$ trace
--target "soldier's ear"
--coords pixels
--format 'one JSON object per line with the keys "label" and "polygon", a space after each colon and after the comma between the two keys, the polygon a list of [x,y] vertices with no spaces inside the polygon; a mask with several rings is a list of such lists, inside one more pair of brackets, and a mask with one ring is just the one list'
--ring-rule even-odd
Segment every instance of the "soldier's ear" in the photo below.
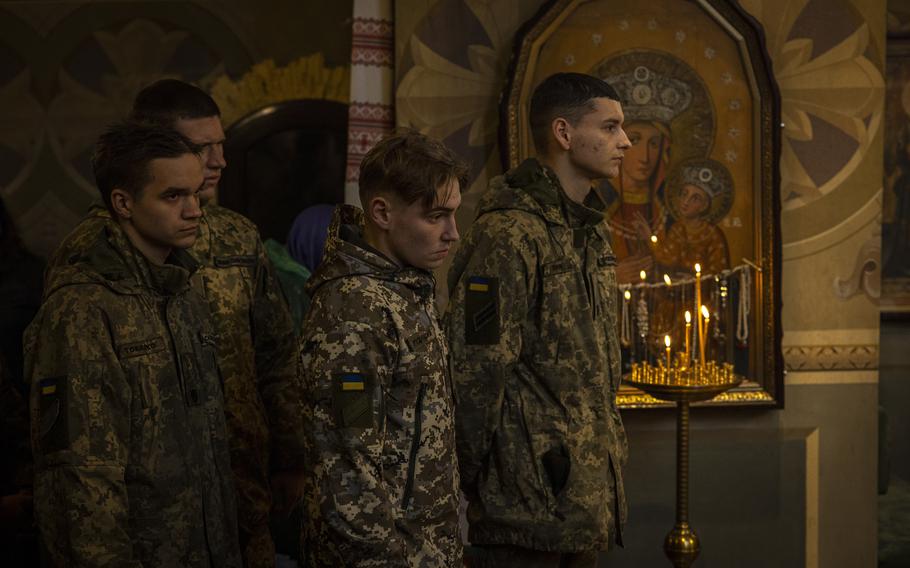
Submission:
{"label": "soldier's ear", "polygon": [[571,143],[571,126],[565,118],[557,117],[551,122],[551,131],[557,145],[564,151],[569,150]]}
{"label": "soldier's ear", "polygon": [[381,196],[375,196],[370,199],[366,212],[369,218],[375,225],[384,230],[389,230],[391,223],[391,202],[387,197]]}
{"label": "soldier's ear", "polygon": [[111,192],[110,198],[113,211],[118,216],[125,219],[130,219],[132,216],[132,212],[134,201],[132,194],[125,190],[119,188],[115,188]]}

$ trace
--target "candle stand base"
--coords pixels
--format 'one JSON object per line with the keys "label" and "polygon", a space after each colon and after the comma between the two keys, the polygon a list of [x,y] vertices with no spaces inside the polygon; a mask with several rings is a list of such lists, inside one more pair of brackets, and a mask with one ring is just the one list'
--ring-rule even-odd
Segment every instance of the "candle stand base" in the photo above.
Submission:
{"label": "candle stand base", "polygon": [[678,365],[671,367],[654,367],[646,363],[633,365],[632,379],[625,379],[626,383],[636,387],[659,399],[676,402],[677,408],[677,458],[676,481],[677,486],[676,523],[664,541],[664,551],[675,568],[687,568],[694,562],[700,551],[699,539],[688,523],[689,477],[689,417],[690,403],[707,400],[739,384],[743,378],[734,374],[732,366],[728,364],[717,364],[713,361],[688,366],[686,361],[678,359]]}
{"label": "candle stand base", "polygon": [[700,553],[700,544],[696,533],[689,527],[688,523],[682,523],[676,525],[667,535],[664,542],[664,550],[667,556],[673,564],[674,568],[689,568]]}

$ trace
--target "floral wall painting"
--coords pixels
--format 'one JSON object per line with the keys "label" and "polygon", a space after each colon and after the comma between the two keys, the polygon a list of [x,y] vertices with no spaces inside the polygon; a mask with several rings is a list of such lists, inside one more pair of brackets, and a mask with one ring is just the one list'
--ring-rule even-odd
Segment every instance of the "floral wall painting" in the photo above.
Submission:
{"label": "floral wall painting", "polygon": [[882,281],[880,305],[884,314],[891,315],[910,316],[910,39],[891,39],[888,46],[885,115],[885,156],[882,228]]}
{"label": "floral wall painting", "polygon": [[[535,153],[525,118],[534,87],[551,73],[569,71],[589,73],[614,86],[623,104],[626,131],[632,144],[625,154],[620,174],[595,188],[605,203],[620,286],[620,328],[625,363],[658,358],[667,335],[675,346],[685,344],[684,312],[694,310],[696,280],[710,312],[712,331],[705,345],[712,359],[730,363],[746,378],[745,384],[714,403],[782,405],[782,366],[780,346],[780,98],[771,70],[762,29],[737,3],[724,0],[673,1],[599,0],[556,0],[546,4],[517,34],[506,89],[502,98],[500,141],[503,168],[513,167]],[[654,400],[625,386],[618,399],[626,406],[650,406]]]}

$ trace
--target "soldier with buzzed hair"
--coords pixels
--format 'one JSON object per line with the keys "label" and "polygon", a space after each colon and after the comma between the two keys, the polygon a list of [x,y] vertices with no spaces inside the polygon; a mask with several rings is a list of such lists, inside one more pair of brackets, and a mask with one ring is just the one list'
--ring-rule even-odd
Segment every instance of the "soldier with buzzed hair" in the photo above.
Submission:
{"label": "soldier with buzzed hair", "polygon": [[476,218],[457,253],[449,273],[450,301],[446,316],[456,397],[456,426],[462,485],[469,502],[467,515],[474,567],[594,567],[599,553],[620,542],[626,509],[621,472],[627,453],[625,433],[615,402],[621,378],[619,345],[617,335],[615,262],[601,200],[592,189],[595,180],[617,176],[629,140],[622,128],[624,116],[615,90],[599,78],[575,73],[559,73],[544,80],[533,92],[529,122],[538,154],[491,181],[489,191],[481,197]]}
{"label": "soldier with buzzed hair", "polygon": [[360,196],[364,209],[339,205],[331,225],[324,260],[306,285],[312,301],[300,342],[305,395],[307,490],[303,538],[307,567],[460,567],[462,556],[458,525],[458,476],[455,455],[451,383],[448,372],[446,343],[436,318],[434,269],[441,265],[458,236],[455,219],[468,168],[439,142],[410,131],[381,140],[361,163]]}
{"label": "soldier with buzzed hair", "polygon": [[67,265],[53,272],[47,283],[44,304],[25,335],[26,376],[31,382],[31,434],[35,466],[35,510],[41,537],[54,566],[109,567],[175,566],[197,568],[242,567],[237,535],[237,519],[221,383],[216,363],[216,344],[207,305],[194,277],[200,266],[185,250],[195,243],[202,214],[198,195],[204,180],[198,147],[175,131],[133,122],[112,126],[98,141],[92,167],[110,217],[81,252],[72,254]]}
{"label": "soldier with buzzed hair", "polygon": [[[176,79],[162,79],[144,88],[137,94],[131,114],[133,120],[173,128],[201,147],[204,181],[199,195],[204,214],[199,223],[199,235],[189,252],[201,265],[199,274],[204,282],[205,298],[212,312],[219,369],[223,380],[230,447],[237,499],[241,548],[246,568],[267,568],[275,565],[275,547],[270,530],[270,511],[285,515],[302,499],[302,465],[303,447],[301,390],[297,372],[296,338],[292,318],[255,225],[248,219],[213,202],[225,162],[223,147],[225,136],[216,102],[198,87]],[[65,266],[92,242],[109,217],[108,211],[96,207],[62,243],[49,262],[48,275]]]}

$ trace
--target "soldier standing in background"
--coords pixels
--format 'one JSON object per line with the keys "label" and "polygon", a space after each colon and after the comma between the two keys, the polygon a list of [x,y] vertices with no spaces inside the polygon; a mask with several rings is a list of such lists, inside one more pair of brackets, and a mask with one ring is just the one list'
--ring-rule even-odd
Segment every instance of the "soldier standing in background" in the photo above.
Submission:
{"label": "soldier standing in background", "polygon": [[110,128],[99,140],[93,162],[96,181],[112,218],[104,222],[94,241],[51,275],[41,310],[26,332],[26,374],[31,384],[31,434],[35,465],[35,507],[41,536],[53,565],[106,567],[175,566],[207,568],[213,566],[240,567],[235,501],[220,380],[216,366],[213,335],[206,303],[190,280],[199,265],[184,251],[195,242],[202,213],[197,195],[204,182],[198,147],[177,132],[144,125],[125,123]]}
{"label": "soldier standing in background", "polygon": [[455,219],[468,169],[441,143],[411,131],[384,139],[371,150],[361,163],[360,196],[364,211],[343,204],[336,209],[322,263],[306,285],[312,301],[301,339],[302,373],[306,390],[307,487],[303,543],[308,567],[448,567],[462,564],[458,523],[458,479],[455,453],[451,386],[447,366],[447,347],[436,317],[433,269],[441,265],[458,236]]}
{"label": "soldier standing in background", "polygon": [[456,398],[456,425],[462,486],[469,501],[467,514],[475,566],[520,567],[596,566],[598,553],[620,542],[626,509],[621,472],[627,453],[626,438],[615,400],[621,377],[616,320],[616,265],[600,198],[591,190],[594,180],[616,176],[629,141],[623,130],[623,114],[616,92],[604,81],[587,75],[564,73],[549,77],[534,90],[530,111],[531,131],[539,154],[493,180],[478,206],[478,215],[456,255],[449,274],[450,301],[446,316]]}
{"label": "soldier standing in background", "polygon": [[[225,162],[223,152],[224,135],[218,107],[209,95],[196,87],[174,79],[164,79],[144,88],[136,97],[131,118],[173,128],[203,148],[204,185],[200,195],[204,213],[195,245],[189,251],[202,265],[200,272],[215,326],[218,362],[224,386],[225,407],[237,498],[241,548],[246,568],[272,567],[275,563],[275,551],[268,520],[272,504],[279,514],[286,514],[302,499],[302,408],[300,382],[297,376],[297,351],[293,323],[255,225],[243,216],[211,203]],[[108,212],[95,208],[64,241],[50,261],[48,275],[69,263],[70,258],[85,250],[103,226]]]}

